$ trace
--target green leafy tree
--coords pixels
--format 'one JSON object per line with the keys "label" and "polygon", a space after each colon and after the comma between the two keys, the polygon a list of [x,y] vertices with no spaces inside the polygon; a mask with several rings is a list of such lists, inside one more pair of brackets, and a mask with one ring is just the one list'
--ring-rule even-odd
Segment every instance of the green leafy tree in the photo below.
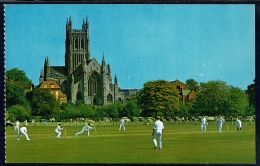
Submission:
{"label": "green leafy tree", "polygon": [[253,108],[255,108],[256,102],[256,94],[255,89],[256,91],[255,85],[255,81],[254,79],[254,83],[249,85],[248,84],[247,91],[249,103],[249,106]]}
{"label": "green leafy tree", "polygon": [[198,89],[198,82],[193,79],[187,79],[186,82],[186,84],[189,90],[193,90],[197,91]]}
{"label": "green leafy tree", "polygon": [[169,117],[173,116],[174,112],[179,110],[178,106],[179,96],[177,89],[169,82],[164,80],[157,80],[155,81],[151,81],[147,82],[144,84],[144,88],[139,92],[137,96],[138,102],[139,105],[142,110],[142,115],[147,116],[157,116],[158,112],[162,112],[165,117]]}
{"label": "green leafy tree", "polygon": [[122,103],[118,101],[115,101],[117,102],[107,105],[103,105],[105,106],[100,107],[100,110],[104,111],[104,113],[105,111],[107,115],[112,118],[117,118],[119,117],[119,113],[123,108],[124,107],[123,103]]}
{"label": "green leafy tree", "polygon": [[29,107],[27,105],[27,107],[20,105],[14,105],[12,106],[7,109],[8,115],[9,120],[15,121],[16,120],[23,121],[27,119],[30,119],[31,115],[31,111]]}
{"label": "green leafy tree", "polygon": [[225,108],[223,109],[223,113],[228,116],[233,115],[244,115],[246,112],[248,104],[248,102],[246,94],[243,90],[237,87],[230,86],[229,92],[228,90],[227,92],[226,103],[227,103]]}
{"label": "green leafy tree", "polygon": [[135,116],[136,117],[138,117],[140,114],[139,109],[140,111],[140,109],[137,103],[137,99],[134,95],[134,97],[128,99],[127,103],[126,104],[123,109],[119,112],[119,117],[127,117],[131,119]]}
{"label": "green leafy tree", "polygon": [[245,93],[240,89],[228,85],[224,82],[219,80],[215,81],[210,81],[206,83],[201,83],[199,92],[198,92],[195,100],[192,104],[192,112],[193,114],[216,115],[220,114],[227,115],[235,115],[242,114],[245,112],[247,105]]}
{"label": "green leafy tree", "polygon": [[61,111],[62,109],[61,116],[60,118],[62,119],[66,119],[66,120],[75,118],[76,116],[77,118],[77,113],[74,112],[78,112],[76,110],[76,105],[70,101],[66,102],[68,103],[63,103],[61,106]]}
{"label": "green leafy tree", "polygon": [[76,109],[77,109],[79,113],[79,117],[88,118],[94,118],[95,112],[95,106],[84,104],[84,101],[80,100],[82,101],[77,101],[76,104]]}
{"label": "green leafy tree", "polygon": [[36,88],[26,94],[26,98],[29,100],[32,110],[32,115],[37,116],[42,116],[49,119],[50,118],[54,117],[56,118],[60,118],[55,116],[57,116],[59,113],[60,108],[59,103],[56,99],[50,92],[50,91],[46,89]]}
{"label": "green leafy tree", "polygon": [[11,84],[7,82],[6,85],[6,107],[8,108],[14,105],[21,105],[25,106],[25,107],[29,105],[29,104],[25,96],[24,90],[25,89],[21,87],[16,85]]}
{"label": "green leafy tree", "polygon": [[25,72],[22,70],[17,69],[19,68],[15,68],[11,69],[7,71],[6,72],[6,78],[7,76],[8,80],[13,81],[23,81],[21,82],[25,81],[29,81],[28,77],[27,77]]}

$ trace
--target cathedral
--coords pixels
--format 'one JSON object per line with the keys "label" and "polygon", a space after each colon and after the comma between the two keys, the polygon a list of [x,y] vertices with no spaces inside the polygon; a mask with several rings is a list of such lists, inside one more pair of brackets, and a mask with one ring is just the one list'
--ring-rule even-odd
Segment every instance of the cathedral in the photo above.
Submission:
{"label": "cathedral", "polygon": [[65,66],[51,66],[48,58],[49,57],[45,58],[44,67],[40,75],[40,83],[47,81],[55,81],[60,85],[61,91],[67,95],[68,100],[70,100],[74,103],[78,100],[83,100],[85,104],[105,105],[117,101],[124,101],[124,92],[119,89],[118,85],[118,81],[116,75],[113,80],[110,65],[105,63],[104,53],[103,56],[101,65],[95,58],[91,59],[90,49],[89,47],[90,43],[89,36],[89,23],[87,18],[83,20],[82,29],[72,29],[72,21],[71,17],[67,18],[66,27],[65,54]]}

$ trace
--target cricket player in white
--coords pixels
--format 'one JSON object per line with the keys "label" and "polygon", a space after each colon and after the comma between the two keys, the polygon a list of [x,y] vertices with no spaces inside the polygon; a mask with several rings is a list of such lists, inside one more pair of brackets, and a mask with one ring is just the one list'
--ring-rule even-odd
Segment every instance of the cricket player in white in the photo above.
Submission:
{"label": "cricket player in white", "polygon": [[75,136],[79,136],[78,135],[83,133],[85,130],[88,131],[88,136],[90,136],[90,129],[94,129],[92,128],[90,123],[87,124],[83,127],[81,131],[76,133]]}
{"label": "cricket player in white", "polygon": [[237,131],[238,131],[242,129],[242,123],[240,119],[239,121],[238,117],[236,123]]}
{"label": "cricket player in white", "polygon": [[218,124],[218,128],[219,132],[222,132],[222,124],[223,124],[225,120],[223,119],[221,115],[219,115],[217,120]]}
{"label": "cricket player in white", "polygon": [[125,121],[122,117],[120,120],[120,125],[119,132],[123,126],[124,130],[125,130],[125,124],[124,126]]}
{"label": "cricket player in white", "polygon": [[206,132],[206,128],[207,122],[206,117],[205,119],[204,114],[201,119],[201,131]]}
{"label": "cricket player in white", "polygon": [[18,137],[17,140],[20,140],[21,135],[24,134],[25,135],[27,140],[30,140],[27,133],[27,126],[26,128],[27,124],[24,125],[24,126],[19,129]]}
{"label": "cricket player in white", "polygon": [[57,136],[55,137],[60,138],[61,132],[62,129],[63,131],[63,128],[61,128],[61,124],[57,124],[59,125],[55,128],[55,132],[57,133]]}
{"label": "cricket player in white", "polygon": [[20,123],[17,119],[16,122],[14,124],[14,132],[16,132],[16,129],[19,135],[19,129]]}
{"label": "cricket player in white", "polygon": [[162,138],[164,127],[163,122],[160,121],[160,117],[158,116],[157,115],[156,122],[154,123],[152,135],[152,139],[154,144],[154,149],[158,148],[157,147],[157,139],[156,139],[158,136],[159,145],[159,149],[162,149]]}

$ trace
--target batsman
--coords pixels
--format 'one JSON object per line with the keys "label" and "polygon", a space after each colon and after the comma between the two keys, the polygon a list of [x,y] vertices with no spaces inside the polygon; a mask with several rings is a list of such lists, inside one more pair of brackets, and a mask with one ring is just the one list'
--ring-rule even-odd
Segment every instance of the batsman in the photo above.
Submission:
{"label": "batsman", "polygon": [[88,136],[90,136],[90,129],[94,129],[92,128],[90,123],[87,123],[82,129],[81,131],[76,133],[75,136],[79,136],[78,135],[83,133],[85,130],[88,131]]}

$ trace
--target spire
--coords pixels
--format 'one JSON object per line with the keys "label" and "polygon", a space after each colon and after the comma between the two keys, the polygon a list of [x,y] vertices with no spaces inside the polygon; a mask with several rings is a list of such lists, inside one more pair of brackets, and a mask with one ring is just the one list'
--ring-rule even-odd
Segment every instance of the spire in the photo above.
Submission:
{"label": "spire", "polygon": [[71,15],[69,19],[69,24],[73,23],[72,22]]}
{"label": "spire", "polygon": [[102,61],[102,67],[104,65],[105,66],[106,65],[104,56],[104,52],[103,54]]}
{"label": "spire", "polygon": [[44,77],[44,73],[43,69],[41,69],[40,74],[40,78],[43,78]]}
{"label": "spire", "polygon": [[110,66],[109,64],[107,65],[108,69],[108,73],[112,74],[111,73]]}
{"label": "spire", "polygon": [[45,67],[47,65],[47,61],[45,56],[44,65]]}
{"label": "spire", "polygon": [[117,76],[115,74],[114,83],[117,84]]}
{"label": "spire", "polygon": [[83,17],[82,29],[85,29],[86,28],[86,24],[84,19]]}
{"label": "spire", "polygon": [[47,57],[47,61],[46,59],[47,66],[50,66],[48,56]]}
{"label": "spire", "polygon": [[89,22],[88,21],[88,17],[86,15],[86,23],[85,21],[86,27],[88,27]]}

